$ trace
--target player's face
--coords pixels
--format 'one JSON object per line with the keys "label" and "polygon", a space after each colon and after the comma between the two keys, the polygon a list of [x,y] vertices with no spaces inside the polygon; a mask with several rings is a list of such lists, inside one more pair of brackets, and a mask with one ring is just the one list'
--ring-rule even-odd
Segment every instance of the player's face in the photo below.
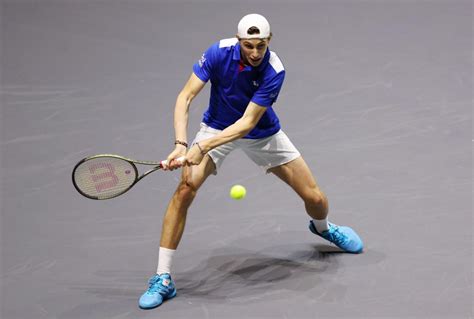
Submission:
{"label": "player's face", "polygon": [[250,66],[257,67],[262,62],[269,43],[269,38],[265,39],[240,39],[241,53],[242,58],[245,64],[252,65]]}

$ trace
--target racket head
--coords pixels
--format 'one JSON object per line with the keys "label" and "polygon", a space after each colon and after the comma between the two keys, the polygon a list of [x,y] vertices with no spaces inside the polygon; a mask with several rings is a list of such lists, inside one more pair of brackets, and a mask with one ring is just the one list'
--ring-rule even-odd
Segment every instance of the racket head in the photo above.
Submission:
{"label": "racket head", "polygon": [[132,161],[120,156],[111,154],[101,154],[82,159],[74,168],[72,174],[73,185],[80,194],[90,199],[101,200],[113,198],[118,196],[129,190],[138,180],[138,170]]}

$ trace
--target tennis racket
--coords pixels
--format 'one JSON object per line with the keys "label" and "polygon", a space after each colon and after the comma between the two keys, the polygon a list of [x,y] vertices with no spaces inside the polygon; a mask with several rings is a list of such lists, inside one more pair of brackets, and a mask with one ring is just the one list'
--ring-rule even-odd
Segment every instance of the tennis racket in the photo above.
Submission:
{"label": "tennis racket", "polygon": [[[84,158],[75,165],[72,174],[72,182],[78,192],[82,195],[90,199],[101,200],[110,199],[123,194],[132,188],[136,183],[149,174],[162,168],[167,164],[167,160],[159,162],[135,160],[112,154],[100,154]],[[140,175],[138,169],[135,163],[154,167]],[[182,162],[185,158],[180,156],[177,160]]]}

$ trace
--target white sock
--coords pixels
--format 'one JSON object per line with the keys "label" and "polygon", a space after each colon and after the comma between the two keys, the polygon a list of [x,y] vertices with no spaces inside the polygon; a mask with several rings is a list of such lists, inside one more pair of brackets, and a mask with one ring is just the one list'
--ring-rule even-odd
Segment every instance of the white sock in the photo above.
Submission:
{"label": "white sock", "polygon": [[329,228],[328,222],[328,218],[326,217],[325,219],[321,219],[321,220],[314,219],[312,220],[315,227],[318,232],[321,233],[324,231],[328,230]]}
{"label": "white sock", "polygon": [[160,247],[159,250],[159,257],[158,261],[157,274],[170,273],[171,271],[172,258],[176,250]]}

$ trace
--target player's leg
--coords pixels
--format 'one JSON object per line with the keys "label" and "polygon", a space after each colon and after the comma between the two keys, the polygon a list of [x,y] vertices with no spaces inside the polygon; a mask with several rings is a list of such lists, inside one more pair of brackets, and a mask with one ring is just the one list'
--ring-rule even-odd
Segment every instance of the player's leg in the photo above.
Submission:
{"label": "player's leg", "polygon": [[281,130],[275,134],[266,138],[251,140],[243,140],[239,142],[242,146],[242,150],[258,165],[266,170],[274,174],[291,186],[304,201],[307,213],[314,219],[322,219],[326,218],[328,211],[328,202],[326,197],[323,192],[319,188],[313,175],[298,151],[285,133]]}
{"label": "player's leg", "polygon": [[326,196],[319,187],[314,177],[302,156],[300,156],[294,160],[279,166],[271,168],[268,171],[274,174],[290,186],[301,198],[304,202],[306,211],[311,218],[318,220],[326,219],[328,212],[328,200]]}
{"label": "player's leg", "polygon": [[310,230],[314,233],[334,243],[339,247],[350,252],[361,252],[363,247],[362,242],[358,236],[351,228],[344,226],[338,226],[328,222],[327,218],[328,212],[328,200],[317,184],[316,180],[299,152],[282,130],[267,138],[255,140],[247,140],[240,142],[245,153],[258,165],[277,176],[289,185],[301,197],[304,202],[307,213],[313,218],[310,222]]}
{"label": "player's leg", "polygon": [[[140,297],[139,304],[141,308],[148,309],[159,306],[166,299],[173,298],[176,294],[176,289],[170,274],[173,257],[181,239],[185,226],[188,209],[192,203],[200,187],[211,174],[216,173],[225,158],[237,146],[232,143],[227,143],[212,150],[205,156],[200,164],[195,166],[184,167],[182,171],[181,180],[176,190],[169,203],[164,217],[161,236],[157,271],[155,276],[150,279],[148,290]],[[201,128],[192,144],[213,136],[221,132],[211,128],[204,124],[201,124]]]}
{"label": "player's leg", "polygon": [[295,191],[304,201],[307,213],[313,218],[310,222],[309,227],[311,232],[328,240],[347,252],[358,253],[362,252],[363,248],[363,244],[360,238],[353,229],[347,226],[338,226],[327,221],[328,207],[328,202],[326,197],[317,184],[309,168],[302,157],[300,157],[290,162],[270,169],[268,170],[292,187]]}
{"label": "player's leg", "polygon": [[183,233],[187,215],[187,211],[196,195],[198,190],[207,178],[214,172],[216,168],[214,163],[210,156],[206,155],[198,166],[187,166],[183,168],[182,173],[181,180],[176,190],[169,203],[164,217],[160,243],[160,247],[162,247],[175,250],[177,248]]}
{"label": "player's leg", "polygon": [[204,182],[215,170],[215,164],[208,154],[206,155],[201,163],[197,166],[183,167],[181,180],[176,190],[169,203],[164,217],[161,236],[158,265],[156,275],[152,276],[149,281],[149,286],[147,290],[139,299],[139,306],[144,309],[149,309],[157,307],[165,300],[175,297],[177,292],[174,282],[171,277],[171,265],[174,253],[179,243],[183,233],[188,209],[196,195],[199,188]]}
{"label": "player's leg", "polygon": [[[233,151],[237,146],[233,143],[227,143],[212,150],[205,156],[199,165],[193,166],[187,166],[183,168],[181,180],[176,190],[169,203],[163,222],[160,244],[159,260],[157,273],[170,273],[172,255],[178,246],[184,230],[187,215],[187,211],[196,195],[198,190],[204,182],[211,174],[215,174],[228,154]],[[192,144],[193,144],[212,137],[220,133],[222,131],[211,128],[203,123],[201,123],[201,127]]]}

